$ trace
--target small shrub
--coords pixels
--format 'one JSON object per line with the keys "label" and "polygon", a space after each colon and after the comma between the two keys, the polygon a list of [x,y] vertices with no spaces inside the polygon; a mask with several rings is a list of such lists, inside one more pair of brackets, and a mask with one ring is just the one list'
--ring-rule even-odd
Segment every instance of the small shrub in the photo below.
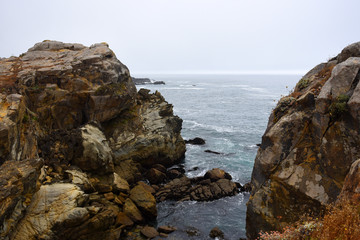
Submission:
{"label": "small shrub", "polygon": [[346,200],[342,200],[337,205],[329,207],[329,212],[325,215],[321,225],[312,234],[313,239],[326,240],[340,239],[345,240],[356,240],[360,239],[360,204],[352,204]]}
{"label": "small shrub", "polygon": [[330,104],[329,109],[329,114],[331,119],[334,120],[339,117],[344,113],[348,111],[348,108],[347,103],[350,97],[348,95],[344,94],[340,94],[334,102]]}

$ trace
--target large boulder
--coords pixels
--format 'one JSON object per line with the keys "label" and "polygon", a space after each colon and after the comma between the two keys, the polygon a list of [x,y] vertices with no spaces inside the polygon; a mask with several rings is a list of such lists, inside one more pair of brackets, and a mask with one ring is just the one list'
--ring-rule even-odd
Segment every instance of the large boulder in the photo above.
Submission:
{"label": "large boulder", "polygon": [[130,198],[136,205],[144,214],[145,216],[149,218],[154,219],[158,216],[157,215],[156,201],[153,195],[149,192],[141,185],[136,185],[130,192]]}
{"label": "large boulder", "polygon": [[260,231],[280,230],[288,224],[297,221],[302,213],[320,214],[326,205],[336,200],[343,186],[345,177],[349,171],[351,164],[360,157],[360,151],[358,147],[360,143],[359,127],[360,117],[358,100],[360,96],[359,86],[360,74],[360,59],[355,49],[358,43],[348,47],[351,51],[345,50],[334,60],[318,65],[303,77],[289,96],[282,98],[270,116],[267,128],[262,138],[262,142],[256,157],[251,180],[252,190],[247,207],[247,234],[250,239],[256,238]]}

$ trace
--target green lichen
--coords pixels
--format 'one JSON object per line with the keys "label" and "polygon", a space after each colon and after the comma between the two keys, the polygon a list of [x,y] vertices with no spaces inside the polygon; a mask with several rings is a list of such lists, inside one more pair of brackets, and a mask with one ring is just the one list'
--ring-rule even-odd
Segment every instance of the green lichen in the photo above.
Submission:
{"label": "green lichen", "polygon": [[125,84],[121,83],[110,83],[112,84],[103,85],[98,88],[95,92],[95,96],[112,95],[121,95],[126,91],[126,87]]}
{"label": "green lichen", "polygon": [[273,122],[276,123],[288,110],[296,100],[294,97],[284,97],[280,99],[275,109],[273,110],[274,116]]}
{"label": "green lichen", "polygon": [[300,90],[301,90],[309,86],[311,81],[309,81],[311,80],[307,78],[303,78],[297,83],[296,87]]}
{"label": "green lichen", "polygon": [[350,98],[348,95],[344,94],[340,94],[336,99],[335,101],[330,104],[329,109],[329,114],[331,119],[334,120],[338,118],[349,110],[348,109],[347,103]]}

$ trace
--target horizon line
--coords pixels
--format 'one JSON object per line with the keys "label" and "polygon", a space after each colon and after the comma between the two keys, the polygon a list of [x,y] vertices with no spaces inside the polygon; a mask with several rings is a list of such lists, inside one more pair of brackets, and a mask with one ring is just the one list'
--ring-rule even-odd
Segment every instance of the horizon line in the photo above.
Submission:
{"label": "horizon line", "polygon": [[168,74],[170,75],[174,74],[179,75],[191,75],[189,74],[198,75],[208,75],[212,74],[217,75],[266,75],[305,75],[307,71],[308,70],[270,70],[248,71],[205,71],[199,70],[201,71],[130,71],[131,75],[164,75]]}

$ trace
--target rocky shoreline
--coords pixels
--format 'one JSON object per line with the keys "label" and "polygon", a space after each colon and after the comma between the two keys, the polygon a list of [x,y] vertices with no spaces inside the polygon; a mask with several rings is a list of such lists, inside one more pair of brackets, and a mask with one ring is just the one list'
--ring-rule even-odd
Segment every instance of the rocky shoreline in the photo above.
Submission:
{"label": "rocky shoreline", "polygon": [[182,120],[173,114],[172,105],[167,103],[159,92],[151,93],[145,89],[141,89],[137,92],[129,71],[116,57],[105,42],[88,47],[78,44],[65,43],[53,41],[45,41],[37,44],[19,57],[4,58],[0,59],[0,168],[1,176],[0,205],[0,239],[145,239],[157,236],[165,237],[177,229],[170,226],[161,226],[156,230],[152,224],[157,215],[156,203],[169,199],[181,201],[208,201],[235,194],[245,190],[241,185],[231,181],[231,176],[222,170],[216,169],[210,170],[205,176],[191,179],[186,177],[182,168],[171,167],[183,160],[186,148],[180,133],[182,126]]}

